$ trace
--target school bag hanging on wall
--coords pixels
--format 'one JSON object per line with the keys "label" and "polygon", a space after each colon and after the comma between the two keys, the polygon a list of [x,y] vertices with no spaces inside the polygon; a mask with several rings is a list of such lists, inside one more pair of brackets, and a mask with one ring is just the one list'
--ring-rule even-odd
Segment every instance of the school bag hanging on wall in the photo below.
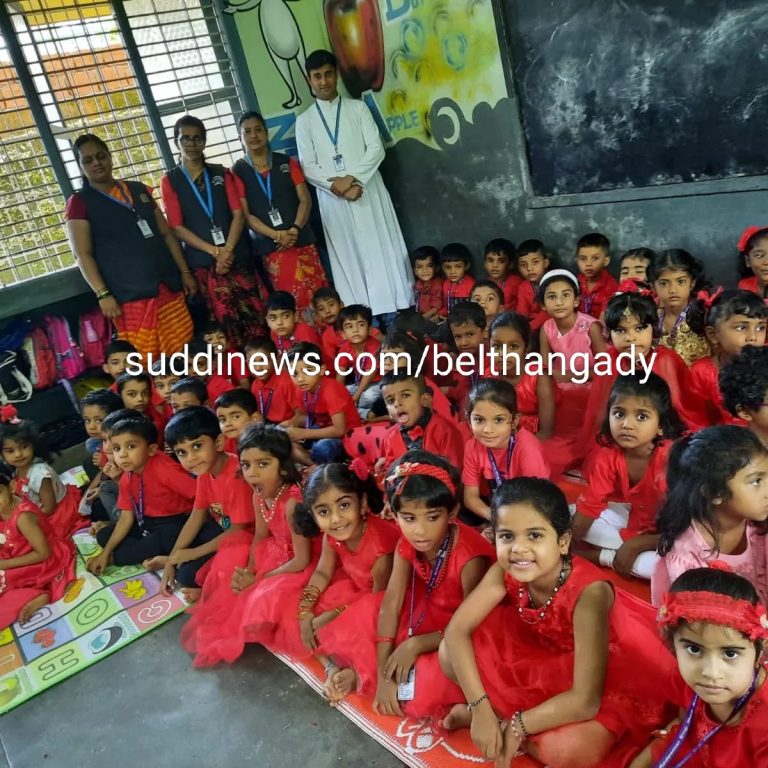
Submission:
{"label": "school bag hanging on wall", "polygon": [[1,350],[0,355],[0,405],[23,402],[31,398],[33,391],[32,383],[26,375],[19,369],[17,353],[11,350]]}
{"label": "school bag hanging on wall", "polygon": [[104,361],[106,348],[112,339],[113,331],[112,322],[103,315],[99,308],[94,308],[80,317],[80,347],[83,353],[85,368],[101,367]]}
{"label": "school bag hanging on wall", "polygon": [[55,384],[57,373],[55,356],[51,348],[50,342],[44,331],[40,328],[36,328],[23,340],[22,349],[30,362],[30,380],[35,390],[45,389]]}
{"label": "school bag hanging on wall", "polygon": [[85,366],[82,352],[72,337],[68,322],[64,317],[49,317],[45,318],[44,322],[54,355],[56,359],[57,379],[72,379],[84,372]]}

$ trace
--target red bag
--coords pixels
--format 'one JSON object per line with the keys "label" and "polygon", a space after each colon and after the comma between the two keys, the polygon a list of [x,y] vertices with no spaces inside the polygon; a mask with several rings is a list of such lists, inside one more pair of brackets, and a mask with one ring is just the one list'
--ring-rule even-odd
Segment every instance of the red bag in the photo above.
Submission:
{"label": "red bag", "polygon": [[40,390],[47,388],[55,384],[57,377],[55,356],[49,340],[42,328],[36,328],[26,338],[22,348],[27,355],[30,365],[30,379],[35,389]]}
{"label": "red bag", "polygon": [[112,322],[104,316],[100,309],[94,308],[80,317],[80,347],[83,353],[86,368],[101,367],[104,362],[105,352],[113,336],[113,329]]}

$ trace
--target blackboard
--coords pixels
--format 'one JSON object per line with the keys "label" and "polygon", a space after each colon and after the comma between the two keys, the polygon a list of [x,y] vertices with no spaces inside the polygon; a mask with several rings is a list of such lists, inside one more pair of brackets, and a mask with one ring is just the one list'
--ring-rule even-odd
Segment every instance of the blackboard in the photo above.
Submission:
{"label": "blackboard", "polygon": [[535,195],[546,196],[758,175],[768,173],[768,2],[764,0],[504,0],[517,95],[520,99],[532,186]]}

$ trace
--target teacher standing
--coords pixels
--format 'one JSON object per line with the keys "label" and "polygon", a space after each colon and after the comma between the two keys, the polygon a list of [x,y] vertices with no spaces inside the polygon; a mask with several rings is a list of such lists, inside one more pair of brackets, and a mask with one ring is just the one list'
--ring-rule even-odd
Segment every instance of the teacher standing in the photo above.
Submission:
{"label": "teacher standing", "polygon": [[209,319],[215,319],[223,326],[230,345],[241,350],[249,340],[265,332],[259,283],[255,276],[255,266],[245,231],[245,222],[233,174],[222,166],[207,162],[204,156],[207,134],[203,121],[190,115],[179,118],[174,127],[174,140],[180,152],[180,164],[161,179],[161,192],[169,223],[183,245],[184,253],[205,303]]}
{"label": "teacher standing", "polygon": [[197,286],[177,240],[152,197],[150,189],[140,182],[114,179],[111,154],[105,141],[92,134],[83,134],[74,141],[73,150],[83,176],[83,186],[67,200],[65,215],[68,239],[83,276],[96,295],[102,314],[114,321],[120,338],[131,342],[142,356],[176,353],[192,338],[193,326],[184,296],[196,294]]}

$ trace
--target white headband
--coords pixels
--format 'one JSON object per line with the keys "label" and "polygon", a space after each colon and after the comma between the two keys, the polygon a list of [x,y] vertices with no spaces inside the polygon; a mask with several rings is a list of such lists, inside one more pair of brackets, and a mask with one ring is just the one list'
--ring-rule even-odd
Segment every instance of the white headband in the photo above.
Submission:
{"label": "white headband", "polygon": [[545,282],[555,278],[563,278],[573,285],[577,294],[579,293],[579,285],[577,277],[570,271],[563,269],[555,269],[547,272],[543,275],[539,282],[539,286],[542,286]]}

